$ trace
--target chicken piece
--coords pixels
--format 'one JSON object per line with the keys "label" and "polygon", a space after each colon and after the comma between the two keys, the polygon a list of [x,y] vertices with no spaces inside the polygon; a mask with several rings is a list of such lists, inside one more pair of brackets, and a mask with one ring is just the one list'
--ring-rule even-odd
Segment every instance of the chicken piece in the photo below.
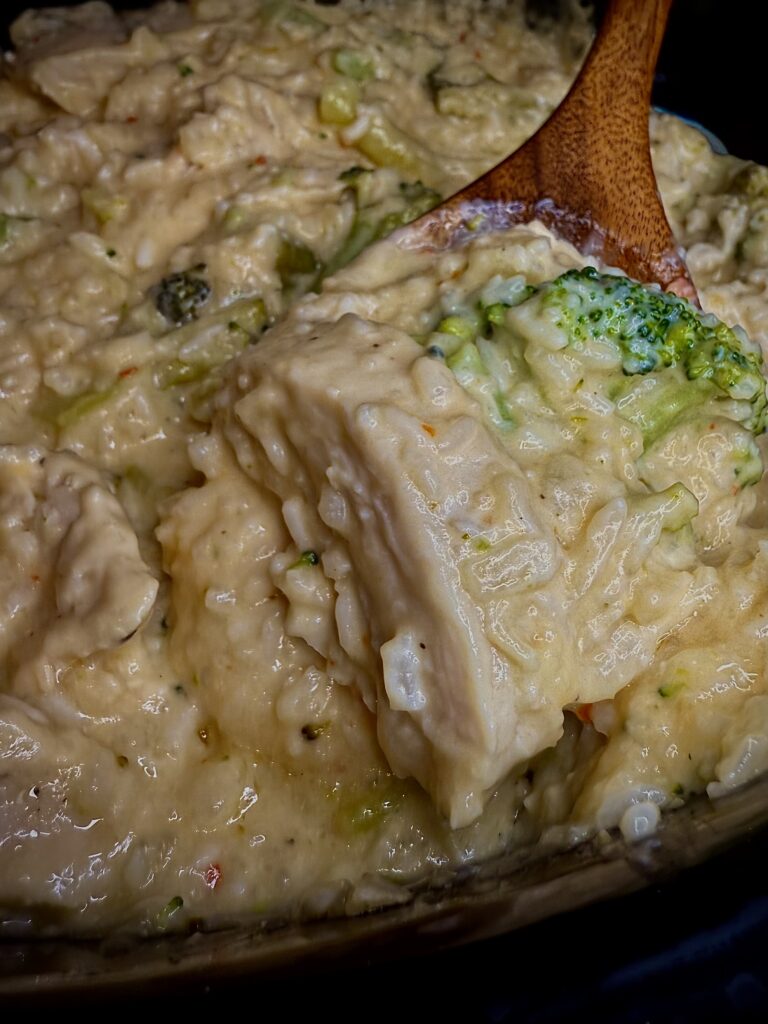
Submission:
{"label": "chicken piece", "polygon": [[[557,537],[542,487],[518,466],[470,396],[441,361],[429,358],[409,335],[349,313],[336,321],[317,324],[299,315],[277,329],[240,360],[230,385],[218,399],[219,421],[244,471],[278,496],[293,545],[273,560],[273,578],[290,602],[286,628],[324,655],[333,679],[358,686],[378,719],[378,738],[395,774],[417,778],[456,827],[478,816],[489,790],[513,768],[558,741],[565,705],[609,698],[651,662],[660,633],[691,615],[692,574],[677,548],[667,564],[657,548],[666,526],[680,526],[681,507],[696,502],[684,487],[659,494],[616,495],[616,481],[569,549]],[[667,595],[665,601],[649,601],[637,585],[652,557],[654,584]]]}
{"label": "chicken piece", "polygon": [[55,691],[57,673],[75,660],[120,644],[134,633],[150,613],[159,586],[140,556],[136,536],[123,510],[98,471],[70,452],[51,452],[41,448],[6,445],[0,446],[0,604],[3,610],[0,632],[0,682],[16,696],[26,698],[34,693]]}

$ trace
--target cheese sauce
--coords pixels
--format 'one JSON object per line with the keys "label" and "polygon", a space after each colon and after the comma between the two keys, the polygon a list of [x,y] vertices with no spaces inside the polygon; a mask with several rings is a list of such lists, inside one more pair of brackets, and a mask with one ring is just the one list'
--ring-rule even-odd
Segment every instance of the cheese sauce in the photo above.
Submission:
{"label": "cheese sauce", "polygon": [[[612,352],[561,355],[556,329],[531,317],[516,291],[548,282],[586,260],[535,224],[437,256],[409,250],[406,236],[380,240],[479,174],[531,134],[564,95],[589,44],[590,24],[578,4],[561,22],[528,24],[522,4],[390,0],[378,5],[202,0],[120,15],[99,1],[26,14],[15,24],[0,89],[0,901],[12,930],[161,930],[248,913],[348,914],[408,899],[408,881],[535,840],[547,829],[569,842],[602,827],[639,835],[694,791],[722,792],[756,775],[768,762],[768,710],[762,640],[768,628],[760,455],[732,410],[650,452],[640,430],[598,386]],[[768,171],[713,152],[700,134],[668,115],[652,117],[653,155],[663,197],[706,309],[768,344]],[[528,366],[522,384],[480,343],[455,359],[439,323],[466,315],[478,298],[503,307]]]}

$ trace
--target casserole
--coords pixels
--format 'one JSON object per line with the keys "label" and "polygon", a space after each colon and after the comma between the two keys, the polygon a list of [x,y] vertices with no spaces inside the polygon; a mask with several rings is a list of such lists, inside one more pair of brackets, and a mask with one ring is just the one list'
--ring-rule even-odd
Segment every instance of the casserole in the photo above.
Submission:
{"label": "casserole", "polygon": [[[558,864],[560,865],[560,870],[562,870],[562,862],[558,860],[549,860],[548,859],[547,864],[551,865]],[[482,868],[480,873],[481,875],[482,873]],[[492,870],[494,869],[490,869],[488,870]],[[635,848],[638,849],[640,848]]]}

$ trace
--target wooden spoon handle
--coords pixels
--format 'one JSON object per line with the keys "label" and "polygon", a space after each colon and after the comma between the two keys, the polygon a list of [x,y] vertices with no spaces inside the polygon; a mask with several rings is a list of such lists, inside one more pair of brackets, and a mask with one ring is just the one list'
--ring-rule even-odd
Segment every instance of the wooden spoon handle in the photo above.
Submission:
{"label": "wooden spoon handle", "polygon": [[452,236],[465,235],[481,215],[494,229],[538,218],[586,255],[592,254],[644,282],[654,281],[695,299],[695,293],[681,252],[673,236],[660,199],[651,162],[648,117],[653,76],[672,0],[610,0],[596,39],[569,94],[540,129],[521,148],[435,211],[432,234],[436,241],[442,229]]}
{"label": "wooden spoon handle", "polygon": [[597,220],[606,229],[644,219],[650,194],[654,196],[661,207],[651,163],[648,121],[653,76],[672,0],[610,0],[599,33],[567,98],[523,149],[530,164],[538,199],[551,198],[556,204]]}

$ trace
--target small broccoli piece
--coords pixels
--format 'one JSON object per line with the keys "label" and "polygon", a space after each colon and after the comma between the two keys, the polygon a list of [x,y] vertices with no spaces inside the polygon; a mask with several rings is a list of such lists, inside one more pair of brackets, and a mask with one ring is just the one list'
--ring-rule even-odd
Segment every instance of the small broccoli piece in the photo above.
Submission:
{"label": "small broccoli piece", "polygon": [[[355,139],[354,144],[358,151],[379,167],[392,167],[398,169],[401,173],[410,177],[418,174],[422,163],[418,153],[414,148],[412,140],[389,120],[380,114],[372,118],[366,131]],[[355,84],[351,79],[349,84]]]}
{"label": "small broccoli piece", "polygon": [[303,243],[291,238],[283,238],[279,244],[275,267],[284,289],[291,289],[301,282],[302,278],[316,274],[321,268],[321,264],[311,250]]}
{"label": "small broccoli piece", "polygon": [[374,222],[363,217],[358,214],[346,239],[335,253],[327,265],[324,276],[329,276],[349,263],[366,248],[379,238],[378,225]]}
{"label": "small broccoli piece", "polygon": [[205,269],[201,263],[188,271],[179,272],[163,278],[153,290],[155,305],[158,310],[169,323],[179,326],[197,318],[198,312],[210,298],[211,288],[207,281],[198,275],[200,271]]}
{"label": "small broccoli piece", "polygon": [[81,200],[84,210],[88,210],[101,225],[106,224],[112,221],[120,222],[126,218],[130,209],[130,202],[126,197],[114,194],[99,188],[84,188],[81,192]]}
{"label": "small broccoli piece", "polygon": [[504,327],[506,311],[523,302],[537,290],[526,284],[522,275],[508,278],[497,275],[479,292],[468,296],[461,305],[440,320],[434,328],[433,333],[419,340],[426,345],[436,345],[447,356],[452,357],[464,342],[476,342],[480,338],[493,338],[495,329]]}
{"label": "small broccoli piece", "polygon": [[482,378],[488,375],[488,371],[475,344],[470,341],[466,341],[459,347],[457,351],[448,358],[447,363],[449,367],[460,380],[466,378],[467,383],[476,378]]}
{"label": "small broccoli piece", "polygon": [[293,564],[288,567],[289,569],[295,569],[313,567],[318,565],[320,561],[319,555],[314,550],[305,550]]}
{"label": "small broccoli piece", "polygon": [[354,79],[344,78],[339,78],[323,87],[318,102],[318,114],[320,121],[325,124],[344,125],[352,123],[357,116],[357,108],[360,97],[360,86]]}
{"label": "small broccoli piece", "polygon": [[439,333],[453,335],[463,342],[472,341],[477,337],[479,330],[479,326],[478,318],[474,316],[453,314],[446,317],[438,323],[436,330]]}
{"label": "small broccoli piece", "polygon": [[676,374],[663,372],[625,378],[615,391],[609,393],[620,415],[640,428],[647,447],[663,435],[683,413],[690,412],[702,405],[711,397],[711,388],[705,383],[698,385],[694,382],[681,381]]}
{"label": "small broccoli piece", "polygon": [[158,912],[155,918],[155,926],[160,931],[164,931],[169,928],[175,916],[184,906],[184,902],[182,896],[175,896]]}
{"label": "small broccoli piece", "polygon": [[414,182],[400,182],[399,190],[407,205],[402,214],[402,224],[407,223],[431,209],[440,203],[442,198],[438,192],[424,185],[419,179]]}
{"label": "small broccoli piece", "polygon": [[502,109],[513,111],[519,116],[526,112],[536,110],[539,102],[535,93],[530,89],[523,88],[496,81],[489,77],[470,86],[443,84],[434,93],[435,109],[442,115],[473,119],[488,117],[488,111]]}
{"label": "small broccoli piece", "polygon": [[571,270],[539,288],[543,310],[551,316],[553,324],[567,336],[568,344],[583,347],[593,340],[610,340],[620,352],[622,370],[626,376],[642,375],[678,366],[688,381],[707,382],[714,390],[736,401],[749,403],[749,409],[744,424],[756,434],[765,430],[768,413],[768,400],[761,356],[739,328],[731,329],[711,315],[701,313],[686,301],[652,286],[644,286],[621,276],[601,274],[591,267],[580,270]]}
{"label": "small broccoli piece", "polygon": [[357,51],[346,49],[340,49],[335,51],[331,59],[332,68],[339,73],[358,81],[362,81],[374,77],[374,68],[371,59]]}
{"label": "small broccoli piece", "polygon": [[360,209],[360,180],[372,172],[358,167],[352,167],[340,175],[340,179],[354,188],[358,206],[358,212],[346,240],[328,263],[323,276],[328,276],[345,266],[368,246],[392,233],[396,229],[409,223],[437,205],[442,200],[438,192],[424,185],[421,181],[399,183],[399,208],[382,214],[374,207]]}
{"label": "small broccoli piece", "polygon": [[759,449],[753,440],[750,445],[745,445],[742,450],[735,449],[733,453],[733,470],[736,486],[743,488],[757,484],[762,476],[763,468],[762,460]]}
{"label": "small broccoli piece", "polygon": [[482,289],[471,293],[458,301],[456,296],[448,295],[446,314],[436,323],[431,334],[414,338],[424,346],[426,356],[443,360],[459,382],[484,408],[490,420],[501,430],[508,432],[520,424],[521,418],[516,412],[511,394],[515,379],[519,378],[519,357],[508,344],[510,337],[505,324],[507,311],[525,301],[536,290],[519,275],[508,277],[497,275],[488,281]]}
{"label": "small broccoli piece", "polygon": [[482,320],[481,328],[482,334],[486,337],[492,336],[494,328],[504,325],[506,310],[520,304],[536,292],[536,287],[526,284],[523,276],[519,275],[507,278],[497,275],[489,281],[480,294],[477,304]]}
{"label": "small broccoli piece", "polygon": [[173,386],[190,384],[201,380],[259,338],[268,323],[268,315],[265,303],[260,297],[252,297],[232,304],[215,314],[181,327],[166,337],[173,342],[173,349],[177,354],[175,358],[158,360],[154,368],[154,382],[162,391]]}
{"label": "small broccoli piece", "polygon": [[358,212],[382,202],[383,197],[391,192],[391,183],[382,181],[382,175],[376,170],[355,165],[339,174],[339,180],[349,189],[349,193],[354,197],[355,206]]}
{"label": "small broccoli piece", "polygon": [[441,200],[441,196],[434,190],[426,186],[420,181],[410,182],[401,182],[399,186],[400,195],[405,204],[402,208],[389,212],[374,224],[374,240],[384,238],[398,228],[406,225],[437,205]]}

